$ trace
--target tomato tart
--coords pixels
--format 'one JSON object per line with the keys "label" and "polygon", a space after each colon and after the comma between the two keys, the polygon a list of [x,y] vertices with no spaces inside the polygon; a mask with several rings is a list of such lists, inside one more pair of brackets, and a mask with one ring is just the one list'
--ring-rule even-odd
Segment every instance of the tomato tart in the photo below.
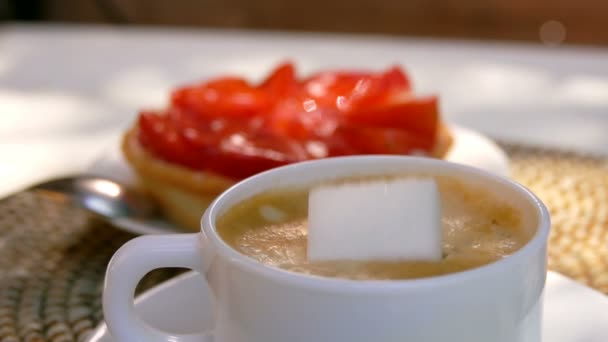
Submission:
{"label": "tomato tart", "polygon": [[145,110],[140,112],[137,120],[124,136],[122,143],[122,151],[144,187],[159,203],[168,218],[182,227],[191,230],[198,230],[200,217],[211,201],[229,186],[242,179],[272,168],[301,161],[337,156],[371,154],[425,155],[442,159],[450,147],[452,138],[448,129],[440,120],[438,98],[434,96],[415,96],[409,79],[402,69],[396,66],[380,72],[334,70],[322,71],[305,78],[298,78],[292,62],[280,65],[261,83],[255,85],[240,77],[222,77],[178,88],[171,95],[168,106],[161,110]]}

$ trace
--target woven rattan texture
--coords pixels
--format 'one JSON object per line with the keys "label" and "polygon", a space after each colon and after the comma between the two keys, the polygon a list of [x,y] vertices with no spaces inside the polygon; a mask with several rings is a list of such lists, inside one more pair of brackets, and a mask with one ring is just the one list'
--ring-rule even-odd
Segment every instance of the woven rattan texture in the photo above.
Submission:
{"label": "woven rattan texture", "polygon": [[608,159],[571,153],[509,145],[504,146],[510,156],[513,177],[537,194],[547,206],[551,213],[552,227],[549,244],[549,268],[568,276],[608,294]]}
{"label": "woven rattan texture", "polygon": [[[0,201],[0,342],[84,341],[98,322],[102,319],[101,306],[101,290],[106,265],[115,250],[122,244],[135,236],[118,230],[92,217],[60,198],[53,198],[25,192]],[[180,270],[159,270],[149,274],[140,285],[139,292],[175,275]]]}
{"label": "woven rattan texture", "polygon": [[[135,236],[116,229],[89,215],[63,199],[23,192],[0,201],[0,342],[55,342],[84,341],[102,318],[100,299],[105,268],[111,256],[118,247]],[[553,228],[550,240],[549,267],[608,294],[608,160],[541,149],[504,145],[511,158],[514,178],[530,188],[547,204],[552,214]],[[178,269],[152,271],[140,284],[140,291],[180,273]]]}

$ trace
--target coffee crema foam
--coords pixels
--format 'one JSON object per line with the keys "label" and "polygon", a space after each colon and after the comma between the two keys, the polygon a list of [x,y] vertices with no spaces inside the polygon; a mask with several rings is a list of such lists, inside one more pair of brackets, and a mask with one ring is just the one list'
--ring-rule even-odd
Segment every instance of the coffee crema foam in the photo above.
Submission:
{"label": "coffee crema foam", "polygon": [[[458,272],[488,264],[513,253],[527,243],[533,233],[522,227],[521,218],[516,210],[482,189],[473,189],[457,180],[446,177],[433,177],[437,182],[441,197],[443,240],[443,259],[438,262],[410,261],[371,261],[367,262],[343,260],[320,262],[309,262],[307,258],[307,219],[308,189],[288,189],[265,192],[239,203],[218,219],[217,228],[219,235],[234,249],[262,263],[290,271],[321,276],[361,280],[379,280],[420,278]],[[374,181],[383,178],[374,176]]]}

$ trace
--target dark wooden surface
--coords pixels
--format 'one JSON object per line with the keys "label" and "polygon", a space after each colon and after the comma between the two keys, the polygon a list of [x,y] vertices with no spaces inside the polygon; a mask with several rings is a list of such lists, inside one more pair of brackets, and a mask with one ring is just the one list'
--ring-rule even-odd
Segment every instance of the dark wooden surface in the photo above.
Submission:
{"label": "dark wooden surface", "polygon": [[[44,0],[44,17],[49,20],[88,22],[108,22],[155,25],[317,31],[378,33],[413,36],[494,40],[510,40],[542,43],[542,35],[549,41],[568,44],[608,45],[608,0],[399,0],[351,0],[347,1],[327,0],[286,1],[276,0],[177,0],[173,1],[159,0]],[[552,23],[545,26],[546,31],[541,35],[541,27],[548,22]]]}

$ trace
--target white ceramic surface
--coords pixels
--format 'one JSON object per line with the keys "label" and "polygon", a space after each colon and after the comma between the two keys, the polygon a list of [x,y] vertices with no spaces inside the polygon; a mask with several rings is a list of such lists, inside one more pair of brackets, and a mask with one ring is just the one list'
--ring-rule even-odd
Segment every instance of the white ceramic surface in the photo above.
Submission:
{"label": "white ceramic surface", "polygon": [[[542,342],[608,342],[608,298],[602,294],[586,287],[557,273],[549,272],[547,280],[543,313]],[[147,323],[169,332],[180,334],[187,334],[212,328],[212,314],[211,310],[212,300],[203,278],[198,273],[189,272],[164,283],[146,292],[138,297],[135,304],[136,311]],[[96,328],[88,342],[118,342],[108,333],[106,325],[102,323]]]}
{"label": "white ceramic surface", "polygon": [[[453,125],[454,140],[453,145],[447,155],[446,160],[476,167],[504,176],[509,174],[509,166],[507,156],[493,141],[481,134],[469,129]],[[88,168],[87,172],[92,174],[109,177],[127,184],[135,184],[136,178],[119,149],[118,143],[115,142],[105,150],[95,162]],[[167,221],[159,220],[141,222],[125,219],[112,221],[114,225],[125,230],[138,234],[154,234],[184,232]]]}
{"label": "white ceramic surface", "polygon": [[[215,296],[215,315],[214,340],[219,342],[350,341],[354,342],[385,341],[401,341],[404,335],[415,341],[442,342],[449,340],[476,342],[540,342],[540,318],[546,270],[546,248],[550,225],[548,212],[540,200],[523,187],[507,179],[476,168],[428,158],[389,156],[357,156],[325,159],[285,166],[258,174],[237,184],[218,197],[205,213],[201,221],[201,233],[141,236],[128,242],[117,251],[108,266],[103,297],[104,316],[113,334],[123,341],[203,341],[202,337],[168,335],[142,323],[133,313],[132,294],[139,280],[148,272],[156,268],[175,266],[189,268],[206,275],[206,279]],[[356,175],[380,175],[403,172],[424,173],[457,178],[471,187],[477,187],[496,194],[520,213],[522,226],[536,232],[527,244],[507,258],[470,270],[436,277],[398,281],[357,281],[304,275],[266,266],[232,249],[220,238],[215,229],[216,219],[229,208],[250,196],[280,187],[302,186],[325,180]]]}

